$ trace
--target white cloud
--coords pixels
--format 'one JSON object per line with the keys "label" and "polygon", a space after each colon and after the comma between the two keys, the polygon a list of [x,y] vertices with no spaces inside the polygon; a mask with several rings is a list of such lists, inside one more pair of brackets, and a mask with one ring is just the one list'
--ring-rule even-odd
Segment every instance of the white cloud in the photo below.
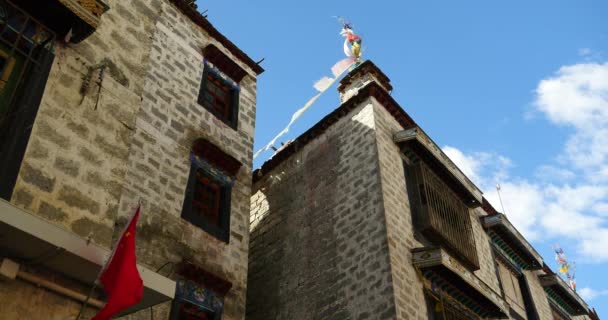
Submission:
{"label": "white cloud", "polygon": [[542,165],[537,168],[536,173],[535,172],[536,177],[544,181],[567,181],[574,178],[576,174],[572,171],[564,168],[559,168],[552,165]]}
{"label": "white cloud", "polygon": [[564,149],[563,158],[595,182],[608,180],[608,63],[585,63],[561,67],[554,76],[541,81],[536,89],[536,95],[534,103],[535,108],[546,116],[553,123],[570,127],[574,129],[574,133],[569,137]]}
{"label": "white cloud", "polygon": [[570,125],[580,130],[592,129],[608,123],[608,63],[601,64],[597,63],[586,63],[561,67],[554,77],[542,80],[537,87],[535,106],[548,116],[550,120],[556,123]]}
{"label": "white cloud", "polygon": [[608,290],[596,290],[589,287],[584,287],[577,290],[577,291],[580,296],[587,301],[593,300],[595,298],[599,296],[608,295]]}
{"label": "white cloud", "polygon": [[[548,119],[551,123],[572,129],[559,155],[548,155],[546,163],[538,164],[533,178],[520,177],[512,175],[513,162],[508,158],[488,151],[464,152],[454,146],[446,146],[442,149],[468,177],[484,191],[484,195],[497,210],[503,211],[495,186],[499,183],[505,213],[517,229],[530,241],[540,240],[544,243],[561,242],[570,248],[569,254],[572,259],[585,262],[608,263],[608,63],[594,63],[590,62],[562,67],[552,76],[540,81],[536,89],[533,105],[536,113]],[[608,290],[601,290],[584,287],[577,291],[584,299],[589,300],[608,294]],[[580,52],[588,56],[593,52],[586,50]]]}
{"label": "white cloud", "polygon": [[592,50],[588,48],[580,48],[578,52],[580,56],[587,56],[591,54],[592,52]]}

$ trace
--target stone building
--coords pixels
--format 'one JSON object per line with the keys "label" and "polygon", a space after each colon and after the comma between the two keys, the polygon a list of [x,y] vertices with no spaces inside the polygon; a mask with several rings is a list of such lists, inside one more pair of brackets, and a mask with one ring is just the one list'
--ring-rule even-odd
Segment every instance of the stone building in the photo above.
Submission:
{"label": "stone building", "polygon": [[[137,239],[138,266],[145,285],[143,300],[125,313],[125,319],[244,319],[248,251],[253,139],[256,107],[256,78],[264,70],[215,28],[186,0],[0,0],[0,259],[0,319],[75,319],[83,300],[126,220],[141,202]],[[103,289],[95,291],[82,319],[87,319],[104,303]]]}
{"label": "stone building", "polygon": [[390,95],[392,88],[388,77],[370,61],[366,61],[350,72],[340,83],[341,105],[311,128],[280,150],[253,174],[253,195],[251,199],[250,250],[247,293],[247,320],[289,319],[298,320],[311,319],[354,320],[377,319],[567,319],[596,317],[583,300],[544,264],[540,256],[502,214],[493,209],[483,197],[481,191],[467,178]]}

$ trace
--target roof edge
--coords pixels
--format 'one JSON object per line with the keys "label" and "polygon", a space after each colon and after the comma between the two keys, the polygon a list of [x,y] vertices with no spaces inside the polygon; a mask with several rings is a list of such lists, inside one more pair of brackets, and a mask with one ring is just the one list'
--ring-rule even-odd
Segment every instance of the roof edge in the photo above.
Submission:
{"label": "roof edge", "polygon": [[249,67],[258,75],[264,72],[265,70],[232,42],[221,33],[199,12],[188,3],[188,1],[182,0],[167,0],[173,4],[185,15],[193,22],[207,32],[212,37],[222,44],[225,48]]}
{"label": "roof edge", "polygon": [[380,103],[400,124],[403,128],[416,125],[414,121],[381,85],[374,81],[371,81],[359,90],[357,94],[350,98],[333,111],[327,115],[312,127],[277,152],[259,168],[254,170],[252,179],[254,183],[258,181],[284,161],[303,147],[326,131],[326,129],[357,107],[361,102],[370,97],[376,98]]}

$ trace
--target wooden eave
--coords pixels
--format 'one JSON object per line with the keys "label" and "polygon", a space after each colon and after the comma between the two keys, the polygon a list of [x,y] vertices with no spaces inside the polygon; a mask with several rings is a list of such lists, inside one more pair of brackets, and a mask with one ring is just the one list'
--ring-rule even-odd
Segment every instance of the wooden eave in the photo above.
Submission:
{"label": "wooden eave", "polygon": [[509,259],[513,260],[520,268],[528,270],[537,270],[542,269],[543,261],[541,256],[510,222],[504,214],[500,213],[493,215],[480,217],[482,225],[492,240],[492,243],[499,248],[501,252],[507,255]]}
{"label": "wooden eave", "polygon": [[196,155],[201,157],[207,161],[215,167],[223,171],[232,177],[236,177],[238,171],[242,165],[237,159],[226,153],[218,147],[212,143],[205,139],[199,137],[193,144],[192,150]]}
{"label": "wooden eave", "polygon": [[22,0],[18,1],[9,1],[9,5],[12,3],[57,34],[59,38],[63,38],[71,31],[70,42],[77,43],[85,39],[93,33],[99,25],[101,17],[109,8],[107,4],[101,0]]}
{"label": "wooden eave", "polygon": [[584,315],[589,313],[589,308],[582,298],[567,285],[564,280],[560,278],[557,274],[552,273],[539,276],[539,280],[541,285],[547,294],[550,300],[551,300],[565,310],[572,316]]}
{"label": "wooden eave", "polygon": [[458,168],[440,148],[422,129],[415,125],[405,127],[405,129],[394,134],[393,138],[394,142],[400,145],[406,156],[415,161],[422,160],[453,189],[469,208],[474,208],[480,206],[482,202],[482,193],[480,189]]}
{"label": "wooden eave", "polygon": [[264,72],[264,69],[222,34],[196,9],[191,6],[192,1],[180,0],[168,0],[172,3],[186,16],[197,25],[207,32],[210,36],[216,40],[238,59],[244,63],[254,71],[257,76]]}
{"label": "wooden eave", "polygon": [[224,297],[232,287],[232,283],[229,281],[217,276],[187,260],[184,260],[176,266],[176,273],[188,280],[194,281],[195,283],[212,291],[219,296]]}
{"label": "wooden eave", "polygon": [[430,290],[440,290],[462,304],[481,317],[486,318],[507,318],[509,313],[509,307],[505,300],[474,274],[463,266],[455,259],[450,256],[444,249],[436,247],[426,247],[412,249],[412,260],[414,265],[420,272],[424,278],[422,283]]}
{"label": "wooden eave", "polygon": [[365,74],[371,74],[375,76],[388,91],[390,91],[393,89],[390,83],[390,79],[370,60],[366,60],[355,68],[344,77],[339,83],[337,90],[341,92],[342,91],[356,79]]}

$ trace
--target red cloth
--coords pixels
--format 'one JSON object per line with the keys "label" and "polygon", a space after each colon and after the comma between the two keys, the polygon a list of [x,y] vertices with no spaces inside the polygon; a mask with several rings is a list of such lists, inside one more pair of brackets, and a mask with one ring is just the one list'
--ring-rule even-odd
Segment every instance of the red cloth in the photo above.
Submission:
{"label": "red cloth", "polygon": [[139,302],[141,299],[143,291],[143,283],[136,266],[135,245],[136,225],[140,210],[139,206],[128,226],[119,240],[110,259],[107,263],[100,277],[100,281],[103,285],[108,295],[108,299],[104,307],[92,320],[107,320],[117,313]]}

